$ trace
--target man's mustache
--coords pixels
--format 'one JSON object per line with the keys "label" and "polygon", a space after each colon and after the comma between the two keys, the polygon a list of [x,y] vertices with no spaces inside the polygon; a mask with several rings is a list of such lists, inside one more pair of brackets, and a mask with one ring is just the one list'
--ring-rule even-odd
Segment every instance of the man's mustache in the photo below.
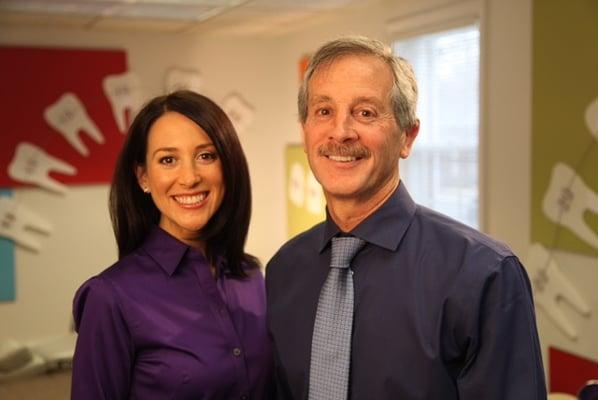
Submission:
{"label": "man's mustache", "polygon": [[358,143],[343,144],[333,143],[327,143],[322,145],[318,149],[318,155],[323,156],[335,156],[348,157],[365,158],[369,158],[371,154],[369,150]]}

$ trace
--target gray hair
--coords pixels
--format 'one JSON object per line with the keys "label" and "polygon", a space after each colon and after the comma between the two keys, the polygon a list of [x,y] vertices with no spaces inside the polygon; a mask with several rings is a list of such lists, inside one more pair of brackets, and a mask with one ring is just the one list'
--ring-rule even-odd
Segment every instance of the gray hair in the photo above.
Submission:
{"label": "gray hair", "polygon": [[391,102],[395,119],[401,130],[410,130],[418,124],[416,109],[418,94],[417,83],[412,67],[407,60],[394,55],[391,48],[380,41],[360,36],[349,36],[330,41],[319,48],[310,61],[298,94],[298,109],[300,121],[305,124],[308,112],[309,83],[313,75],[321,68],[344,56],[351,55],[367,55],[376,57],[388,65],[393,75],[393,87],[391,91]]}

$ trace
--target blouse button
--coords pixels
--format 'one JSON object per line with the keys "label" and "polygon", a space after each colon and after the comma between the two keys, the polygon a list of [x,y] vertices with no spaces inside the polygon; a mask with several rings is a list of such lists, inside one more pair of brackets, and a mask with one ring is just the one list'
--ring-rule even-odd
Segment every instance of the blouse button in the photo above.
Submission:
{"label": "blouse button", "polygon": [[235,357],[239,357],[241,354],[241,349],[239,348],[234,348],[233,350],[233,354]]}
{"label": "blouse button", "polygon": [[243,395],[239,398],[242,400],[247,400],[250,398],[246,395]]}

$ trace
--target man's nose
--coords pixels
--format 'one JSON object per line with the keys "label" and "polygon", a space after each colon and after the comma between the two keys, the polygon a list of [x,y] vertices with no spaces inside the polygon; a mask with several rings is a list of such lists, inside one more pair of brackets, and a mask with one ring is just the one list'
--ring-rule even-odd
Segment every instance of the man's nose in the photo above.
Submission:
{"label": "man's nose", "polygon": [[339,112],[334,119],[333,123],[334,125],[330,132],[330,138],[339,142],[343,142],[355,140],[358,138],[358,134],[356,130],[355,122],[351,113],[349,112]]}

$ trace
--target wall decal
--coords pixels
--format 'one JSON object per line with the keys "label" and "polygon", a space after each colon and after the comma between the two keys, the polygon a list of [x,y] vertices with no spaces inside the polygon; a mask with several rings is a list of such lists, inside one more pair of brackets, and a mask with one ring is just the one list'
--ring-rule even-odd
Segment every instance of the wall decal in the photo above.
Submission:
{"label": "wall decal", "polygon": [[232,93],[224,97],[221,103],[223,109],[230,118],[239,134],[244,134],[253,121],[254,113],[253,106],[246,101],[240,94]]}
{"label": "wall decal", "polygon": [[110,103],[115,120],[121,133],[125,134],[132,120],[141,107],[141,90],[140,81],[136,74],[132,72],[127,72],[120,74],[106,76],[103,81],[103,86],[104,92]]}
{"label": "wall decal", "polygon": [[165,92],[168,93],[182,89],[192,90],[200,94],[203,87],[203,79],[201,75],[198,71],[192,69],[172,68],[167,71],[165,81]]}
{"label": "wall decal", "polygon": [[[581,191],[575,198],[567,198],[569,189],[573,195],[576,188],[588,193],[598,193],[598,80],[595,75],[598,70],[598,53],[595,48],[598,38],[598,25],[595,20],[598,13],[598,2],[591,0],[580,0],[564,6],[562,2],[555,0],[535,0],[533,6],[532,102],[532,166],[531,241],[541,243],[546,247],[594,256],[598,256],[596,241],[598,234],[598,215],[595,207],[586,207],[589,212],[584,215],[582,224],[578,213],[584,204],[590,205]],[[575,174],[564,169],[563,165],[569,166]],[[572,207],[568,212],[564,213],[565,207]],[[555,49],[558,49],[559,56],[555,58]],[[547,195],[551,204],[545,204]],[[566,183],[561,179],[573,179]],[[564,218],[557,218],[560,212]]]}
{"label": "wall decal", "polygon": [[79,136],[79,132],[84,132],[98,144],[103,144],[105,140],[102,134],[87,113],[83,104],[74,93],[66,92],[56,102],[48,106],[44,111],[44,118],[49,125],[65,138],[70,145],[82,155],[86,157],[89,155],[89,151]]}
{"label": "wall decal", "polygon": [[40,251],[40,246],[32,232],[33,231],[49,234],[53,231],[52,226],[48,221],[18,202],[17,200],[4,196],[0,196],[0,236],[13,240],[16,243],[28,249],[35,251]]}
{"label": "wall decal", "polygon": [[565,276],[549,251],[541,243],[536,243],[531,246],[525,265],[530,277],[534,290],[534,298],[536,306],[542,309],[553,323],[571,340],[577,340],[579,336],[578,330],[572,324],[565,314],[566,308],[559,305],[561,299],[570,304],[575,310],[585,317],[589,317],[591,310],[588,304],[575,287]]}
{"label": "wall decal", "polygon": [[551,179],[542,204],[542,208],[545,214],[553,223],[567,228],[580,239],[590,246],[598,250],[598,229],[595,231],[587,222],[584,218],[586,212],[592,212],[598,214],[598,194],[591,189],[575,171],[574,169],[565,163],[556,163],[552,170]]}
{"label": "wall decal", "polygon": [[[108,76],[124,74],[127,70],[126,52],[117,50],[78,49],[0,46],[0,88],[0,104],[0,117],[3,122],[2,143],[0,150],[0,187],[17,188],[31,184],[13,179],[8,175],[8,166],[12,162],[19,143],[26,142],[43,149],[46,153],[75,168],[78,172],[74,175],[62,174],[51,177],[65,185],[104,183],[110,182],[115,161],[124,138],[113,116],[111,103],[103,90],[103,81]],[[63,138],[44,118],[44,111],[67,93],[72,94],[83,106],[87,123],[78,137],[70,131],[71,143]],[[82,109],[77,106],[62,116],[68,120],[59,125],[63,126],[71,118],[73,123],[83,116]],[[103,137],[104,142],[100,144],[98,133]]]}
{"label": "wall decal", "polygon": [[287,220],[287,225],[288,237],[292,237],[302,232],[325,219],[325,199],[320,185],[315,178],[309,167],[307,159],[302,145],[288,145],[285,150],[286,174]]}
{"label": "wall decal", "polygon": [[50,175],[51,172],[55,172],[68,175],[75,175],[77,171],[75,167],[59,159],[48,154],[44,150],[33,144],[25,142],[21,142],[16,147],[14,156],[8,167],[8,174],[14,181],[25,183],[38,185],[39,187],[61,194],[65,194],[68,190],[66,186],[55,180]]}

